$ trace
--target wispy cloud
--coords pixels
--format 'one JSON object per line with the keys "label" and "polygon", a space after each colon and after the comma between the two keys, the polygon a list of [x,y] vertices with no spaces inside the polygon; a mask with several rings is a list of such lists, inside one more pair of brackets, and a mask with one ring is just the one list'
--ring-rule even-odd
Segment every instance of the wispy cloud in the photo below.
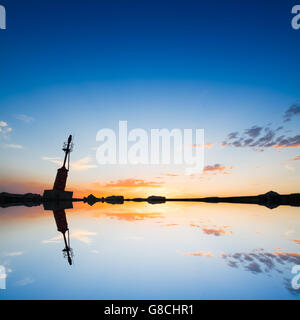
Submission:
{"label": "wispy cloud", "polygon": [[20,280],[16,282],[16,285],[19,286],[25,286],[33,283],[34,281],[35,283],[34,279],[30,278],[31,277],[27,277],[25,278]]}
{"label": "wispy cloud", "polygon": [[300,156],[297,156],[292,159],[290,160],[292,161],[296,161],[300,160]]}
{"label": "wispy cloud", "polygon": [[298,104],[294,104],[285,112],[283,117],[285,122],[286,122],[290,121],[292,117],[299,115],[300,115],[300,105]]}
{"label": "wispy cloud", "polygon": [[219,164],[215,164],[213,165],[208,165],[204,167],[203,172],[204,173],[210,173],[217,174],[215,173],[229,174],[229,171],[225,171],[228,170],[232,170],[233,168],[233,166],[226,166]]}
{"label": "wispy cloud", "polygon": [[19,114],[15,116],[16,118],[17,119],[21,121],[26,123],[30,123],[34,121],[34,118],[30,116],[23,114]]}
{"label": "wispy cloud", "polygon": [[222,147],[229,146],[240,148],[239,147],[243,148],[248,147],[252,148],[256,151],[263,151],[264,148],[274,147],[277,148],[292,148],[300,146],[300,135],[290,136],[282,135],[278,136],[278,132],[282,129],[276,130],[278,129],[274,130],[267,127],[263,128],[254,127],[245,130],[245,133],[240,135],[236,134],[235,139],[230,139],[228,134],[227,140],[222,141]]}
{"label": "wispy cloud", "polygon": [[84,243],[88,244],[92,242],[92,238],[89,237],[94,236],[98,235],[96,234],[98,233],[87,231],[88,230],[79,229],[78,230],[74,230],[71,234],[71,237],[80,241]]}
{"label": "wispy cloud", "polygon": [[60,236],[53,237],[49,239],[41,241],[43,242],[41,243],[57,243],[61,242],[62,236],[63,235],[58,235]]}
{"label": "wispy cloud", "polygon": [[285,168],[290,171],[294,171],[294,167],[291,166],[287,164],[286,163]]}
{"label": "wispy cloud", "polygon": [[60,165],[64,164],[63,163],[60,159],[59,157],[49,157],[45,156],[40,159],[47,161]]}
{"label": "wispy cloud", "polygon": [[213,257],[211,256],[213,255],[209,252],[201,251],[197,251],[199,252],[190,252],[184,253],[184,255],[197,256]]}
{"label": "wispy cloud", "polygon": [[277,251],[272,253],[266,252],[262,249],[257,249],[252,252],[248,253],[244,252],[240,252],[232,254],[222,254],[222,258],[226,260],[229,266],[234,267],[243,266],[247,270],[253,273],[269,272],[272,270],[278,271],[280,266],[288,263],[293,264],[300,264],[300,254],[293,252],[283,252]]}
{"label": "wispy cloud", "polygon": [[12,128],[8,126],[8,123],[4,121],[1,120],[0,123],[0,136],[5,139],[8,138],[8,134],[12,131]]}
{"label": "wispy cloud", "polygon": [[5,149],[6,148],[17,149],[22,149],[25,148],[21,145],[15,144],[4,144]]}
{"label": "wispy cloud", "polygon": [[[72,169],[78,171],[82,171],[90,169],[95,168],[98,166],[94,164],[89,163],[92,161],[90,157],[88,156],[86,157],[85,157],[76,161],[71,162],[70,165]],[[40,159],[62,166],[63,162],[59,157],[53,157],[44,156]]]}
{"label": "wispy cloud", "polygon": [[6,122],[2,121],[0,121],[0,127],[7,127],[8,125]]}
{"label": "wispy cloud", "polygon": [[[274,147],[277,148],[294,148],[300,146],[300,135],[289,136],[281,133],[285,126],[281,125],[276,128],[271,128],[271,123],[266,126],[261,126],[255,125],[251,127],[244,130],[240,133],[237,131],[229,133],[226,138],[221,144],[223,147],[228,146],[246,148],[244,147],[249,147],[256,151],[262,151],[266,148]],[[284,113],[283,118],[284,122],[290,121],[292,117],[300,114],[300,105],[294,104]]]}
{"label": "wispy cloud", "polygon": [[80,171],[91,169],[93,168],[97,168],[97,165],[89,163],[92,162],[91,158],[88,156],[73,162],[71,162],[71,165],[72,169]]}
{"label": "wispy cloud", "polygon": [[122,180],[112,181],[110,182],[105,184],[104,187],[159,187],[164,183],[159,182],[147,181],[140,179],[126,179]]}
{"label": "wispy cloud", "polygon": [[230,230],[228,230],[229,226],[222,226],[218,227],[214,226],[211,227],[207,226],[199,225],[191,223],[190,226],[192,227],[201,228],[203,232],[207,235],[211,235],[218,236],[229,234],[233,234],[234,233]]}
{"label": "wispy cloud", "polygon": [[22,251],[18,251],[16,252],[9,252],[4,255],[6,256],[10,256],[10,257],[14,256],[18,256],[23,255],[23,252]]}

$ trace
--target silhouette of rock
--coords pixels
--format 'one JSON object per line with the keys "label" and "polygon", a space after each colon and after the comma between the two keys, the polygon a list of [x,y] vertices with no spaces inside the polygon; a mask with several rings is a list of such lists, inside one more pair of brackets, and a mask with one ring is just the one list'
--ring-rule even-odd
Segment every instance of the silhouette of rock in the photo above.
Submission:
{"label": "silhouette of rock", "polygon": [[0,207],[4,207],[17,206],[22,205],[30,207],[33,206],[38,206],[42,203],[42,199],[41,195],[37,194],[28,193],[24,194],[14,194],[3,192],[1,193],[0,194]]}

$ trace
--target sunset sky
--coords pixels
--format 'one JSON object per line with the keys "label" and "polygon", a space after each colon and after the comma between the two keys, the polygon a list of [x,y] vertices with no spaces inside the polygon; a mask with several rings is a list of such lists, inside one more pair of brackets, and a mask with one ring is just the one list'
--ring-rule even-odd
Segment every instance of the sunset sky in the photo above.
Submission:
{"label": "sunset sky", "polygon": [[[67,188],[75,191],[75,195],[112,195],[147,196],[151,195],[180,196],[241,195],[262,193],[272,190],[282,193],[300,192],[300,86],[299,73],[300,31],[291,28],[293,1],[206,1],[83,1],[1,1],[7,12],[7,29],[0,32],[0,191],[20,193],[39,192],[52,186],[59,163],[63,159],[62,144],[71,133],[75,136],[74,150],[71,156],[71,168]],[[157,128],[205,129],[205,172],[194,176],[185,176],[185,165],[99,165],[96,160],[96,133],[103,128],[118,130],[119,120],[128,120],[128,129],[141,128],[147,131]]]}

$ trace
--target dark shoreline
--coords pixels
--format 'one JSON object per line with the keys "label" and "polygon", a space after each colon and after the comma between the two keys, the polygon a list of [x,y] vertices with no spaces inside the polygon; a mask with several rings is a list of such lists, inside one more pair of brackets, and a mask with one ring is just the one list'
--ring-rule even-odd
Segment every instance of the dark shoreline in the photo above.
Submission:
{"label": "dark shoreline", "polygon": [[126,199],[122,196],[114,196],[98,198],[91,194],[89,196],[82,199],[75,198],[69,199],[48,199],[38,194],[26,193],[28,194],[13,194],[4,192],[0,193],[0,207],[5,208],[15,206],[25,206],[29,207],[43,205],[48,208],[53,206],[58,207],[72,208],[72,202],[77,202],[82,201],[91,205],[92,205],[98,202],[114,204],[122,204],[126,201],[141,202],[147,202],[151,204],[158,204],[168,202],[194,202],[217,203],[251,204],[261,205],[272,209],[282,205],[300,207],[300,193],[296,193],[284,195],[281,195],[275,192],[271,191],[264,194],[253,196],[220,197],[189,198],[167,198],[159,196],[151,196],[147,198],[140,198]]}

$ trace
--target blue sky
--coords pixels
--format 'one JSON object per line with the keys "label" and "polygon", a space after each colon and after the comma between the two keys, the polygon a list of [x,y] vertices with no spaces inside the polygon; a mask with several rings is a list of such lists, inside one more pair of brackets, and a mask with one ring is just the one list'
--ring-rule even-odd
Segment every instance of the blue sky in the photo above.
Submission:
{"label": "blue sky", "polygon": [[[0,1],[7,11],[7,29],[0,32],[0,121],[4,121],[12,130],[5,138],[1,137],[1,145],[21,145],[24,149],[1,148],[4,178],[23,176],[28,180],[48,179],[53,176],[53,163],[42,161],[41,157],[60,157],[61,153],[58,148],[70,132],[75,134],[75,161],[88,157],[95,164],[96,132],[103,127],[116,128],[119,120],[127,120],[131,128],[205,128],[206,141],[215,145],[212,149],[206,152],[206,166],[219,163],[236,168],[240,178],[260,161],[265,165],[272,163],[273,167],[269,172],[265,171],[264,179],[290,159],[297,156],[297,148],[289,149],[275,159],[274,152],[267,151],[260,155],[251,149],[227,148],[221,149],[216,146],[224,141],[229,132],[242,131],[255,125],[266,126],[271,122],[275,128],[283,123],[283,113],[292,105],[299,102],[300,83],[299,74],[300,31],[293,30],[291,26],[291,10],[296,1],[173,1]],[[177,168],[133,168],[97,168],[73,175],[74,182],[121,179],[134,178],[152,178],[160,172]],[[299,123],[296,117],[284,127],[292,137],[299,133]],[[283,170],[279,177],[281,181],[289,174],[295,176],[296,166],[293,170]],[[295,187],[297,182],[290,182],[288,176],[286,182]],[[243,168],[244,163],[249,164],[249,168]]]}

